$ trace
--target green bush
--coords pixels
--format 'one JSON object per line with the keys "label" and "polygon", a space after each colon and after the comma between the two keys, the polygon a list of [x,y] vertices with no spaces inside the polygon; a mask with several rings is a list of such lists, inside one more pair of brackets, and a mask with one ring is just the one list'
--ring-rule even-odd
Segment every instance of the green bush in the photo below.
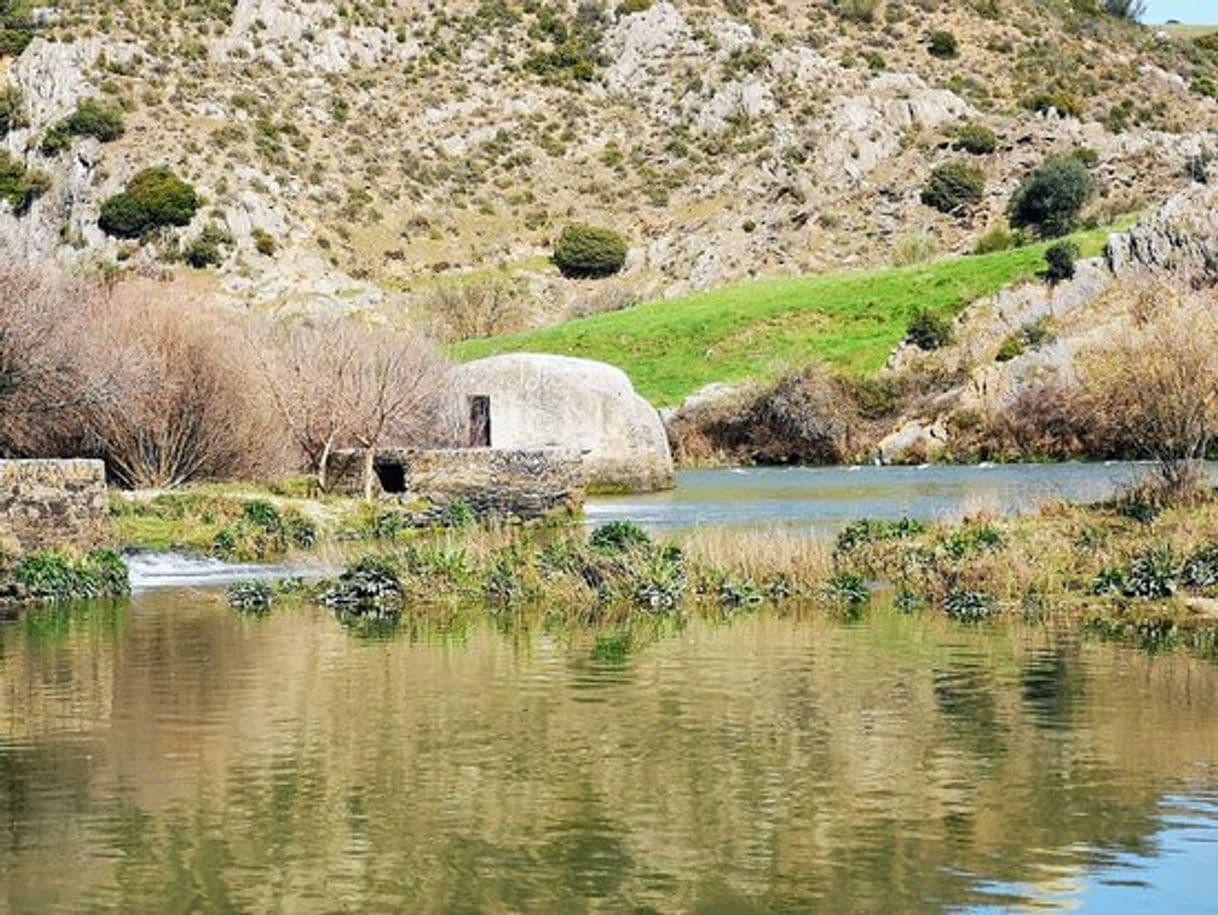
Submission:
{"label": "green bush", "polygon": [[107,105],[92,99],[82,100],[72,115],[52,126],[48,131],[41,145],[42,152],[47,155],[54,155],[69,148],[73,137],[91,136],[102,142],[110,142],[120,137],[124,130],[122,114],[118,108]]}
{"label": "green bush", "polygon": [[648,533],[632,521],[613,521],[598,527],[589,537],[589,544],[593,549],[608,553],[618,553],[634,548],[644,548],[652,545],[652,539]]}
{"label": "green bush", "polygon": [[125,238],[138,238],[153,230],[167,226],[185,226],[191,221],[199,205],[199,199],[193,188],[179,178],[168,167],[158,166],[138,172],[127,184],[124,190],[105,201],[102,206],[99,221],[99,227],[109,235]]}
{"label": "green bush", "polygon": [[932,30],[928,36],[928,50],[931,55],[940,59],[953,59],[957,57],[959,52],[958,40],[952,32],[944,30]]}
{"label": "green bush", "polygon": [[954,136],[953,148],[974,155],[984,155],[992,153],[998,148],[998,138],[994,131],[985,125],[977,124],[965,124],[958,128]]}
{"label": "green bush", "polygon": [[952,331],[950,322],[946,319],[927,310],[923,309],[918,311],[909,324],[906,335],[906,341],[925,351],[937,350],[946,346],[952,341]]}
{"label": "green bush", "polygon": [[1079,255],[1079,247],[1071,242],[1059,242],[1050,246],[1045,252],[1046,268],[1044,275],[1049,283],[1054,284],[1071,279],[1075,276],[1076,270],[1075,263]]}
{"label": "green bush", "polygon": [[1008,362],[1022,355],[1025,351],[1025,344],[1020,334],[1010,334],[1003,340],[995,357],[997,362]]}
{"label": "green bush", "polygon": [[13,85],[9,85],[0,90],[0,140],[8,135],[11,131],[28,126],[28,118],[25,111],[25,100],[19,88]]}
{"label": "green bush", "polygon": [[966,211],[982,200],[985,189],[985,177],[980,168],[968,163],[956,161],[943,164],[935,168],[921,192],[921,199],[923,203],[945,213],[951,214]]}
{"label": "green bush", "polygon": [[586,225],[570,225],[563,230],[555,246],[553,260],[564,276],[575,278],[597,278],[606,277],[620,272],[625,265],[629,245],[622,235],[610,229]]}
{"label": "green bush", "polygon": [[35,27],[30,3],[26,0],[0,0],[0,57],[15,57],[21,54],[34,37]]}
{"label": "green bush", "polygon": [[216,223],[210,223],[183,249],[183,258],[191,266],[197,269],[201,269],[211,266],[218,266],[223,262],[225,255],[224,248],[232,244],[233,240],[231,234],[222,226]]}
{"label": "green bush", "polygon": [[1023,181],[1012,196],[1008,206],[1008,219],[1014,227],[1032,229],[1043,237],[1058,237],[1071,231],[1082,208],[1095,192],[1095,182],[1085,166],[1076,157],[1059,157],[1049,158]]}
{"label": "green bush", "polygon": [[15,214],[22,215],[27,212],[34,201],[48,190],[51,184],[50,177],[42,171],[27,168],[23,162],[5,150],[0,149],[0,200],[8,203]]}

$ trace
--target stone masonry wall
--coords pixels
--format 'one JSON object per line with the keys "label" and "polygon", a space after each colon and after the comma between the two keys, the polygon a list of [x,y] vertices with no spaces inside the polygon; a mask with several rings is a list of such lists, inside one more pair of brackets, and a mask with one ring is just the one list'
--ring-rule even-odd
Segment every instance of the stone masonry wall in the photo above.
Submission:
{"label": "stone masonry wall", "polygon": [[108,536],[108,505],[104,465],[101,461],[79,460],[0,460],[0,552],[27,552],[68,547],[93,547],[103,542]]}
{"label": "stone masonry wall", "polygon": [[[442,505],[458,499],[469,505],[478,517],[513,517],[526,520],[540,517],[557,508],[578,506],[583,498],[581,455],[577,452],[559,449],[511,450],[478,448],[445,450],[383,449],[377,451],[375,461],[378,466],[398,466],[402,470],[404,491],[399,493],[386,492],[376,477],[374,491],[377,496],[425,499]],[[331,490],[354,496],[363,495],[364,451],[344,451],[333,455],[329,473]]]}

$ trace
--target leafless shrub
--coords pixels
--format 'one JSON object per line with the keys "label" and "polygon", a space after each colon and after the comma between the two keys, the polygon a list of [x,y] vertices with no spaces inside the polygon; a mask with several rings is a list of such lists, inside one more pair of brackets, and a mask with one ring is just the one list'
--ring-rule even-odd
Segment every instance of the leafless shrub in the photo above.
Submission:
{"label": "leafless shrub", "polygon": [[162,293],[156,300],[144,289],[97,298],[84,311],[83,397],[80,406],[84,450],[103,456],[114,479],[129,487],[167,487],[199,479],[254,478],[274,469],[283,453],[267,397],[256,370],[257,356],[236,324],[235,318],[196,302]]}
{"label": "leafless shrub", "polygon": [[837,463],[850,459],[861,447],[864,425],[848,384],[817,365],[789,375],[767,386],[747,390],[734,397],[680,413],[669,424],[670,438],[678,458],[695,461],[725,460],[772,464],[815,463]]}
{"label": "leafless shrub", "polygon": [[505,277],[494,277],[455,284],[446,284],[430,291],[423,302],[423,309],[432,318],[437,336],[446,341],[454,341],[481,338],[523,329],[526,317],[525,300],[528,292],[519,281]]}
{"label": "leafless shrub", "polygon": [[336,448],[357,447],[366,449],[365,490],[371,491],[373,451],[384,445],[427,445],[448,443],[453,438],[443,411],[448,401],[448,364],[434,347],[418,334],[406,333],[357,317],[317,318],[268,329],[263,339],[262,370],[279,418],[298,449],[307,469],[316,475],[320,489],[326,490],[328,459]]}
{"label": "leafless shrub", "polygon": [[1160,310],[1153,319],[1129,331],[1112,346],[1085,359],[1081,368],[1082,394],[1087,412],[1094,426],[1134,445],[1145,456],[1155,460],[1161,480],[1168,489],[1184,494],[1201,479],[1200,467],[1218,427],[1218,362],[1213,358],[1218,344],[1218,319],[1202,301],[1180,302],[1167,290],[1160,290]]}
{"label": "leafless shrub", "polygon": [[268,423],[267,398],[257,382],[256,359],[231,316],[180,296],[173,288],[157,283],[107,287],[66,279],[49,270],[33,272],[3,268],[0,279],[0,451],[13,456],[101,457],[114,480],[125,486],[172,486],[200,478],[250,477],[272,468],[280,454],[274,423]]}
{"label": "leafless shrub", "polygon": [[67,280],[52,272],[0,266],[0,456],[29,457],[55,452],[66,444],[60,439],[64,430],[72,428],[80,391],[80,351],[73,321],[78,302],[84,297],[84,285]]}

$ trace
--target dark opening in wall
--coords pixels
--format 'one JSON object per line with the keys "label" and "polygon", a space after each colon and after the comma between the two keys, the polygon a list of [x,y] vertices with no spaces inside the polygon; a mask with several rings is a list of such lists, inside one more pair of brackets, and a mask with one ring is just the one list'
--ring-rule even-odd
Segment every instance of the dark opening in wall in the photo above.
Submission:
{"label": "dark opening in wall", "polygon": [[477,395],[468,397],[469,413],[469,434],[468,445],[472,448],[484,448],[491,447],[491,424],[490,397],[486,395]]}
{"label": "dark opening in wall", "polygon": [[377,461],[374,465],[374,470],[385,493],[390,494],[404,494],[407,488],[405,468],[401,462]]}

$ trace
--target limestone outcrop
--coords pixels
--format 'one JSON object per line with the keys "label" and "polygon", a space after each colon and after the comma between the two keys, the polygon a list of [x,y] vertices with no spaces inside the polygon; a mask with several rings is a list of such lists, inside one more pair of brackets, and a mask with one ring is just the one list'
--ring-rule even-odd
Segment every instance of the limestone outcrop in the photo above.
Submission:
{"label": "limestone outcrop", "polygon": [[611,365],[577,358],[535,354],[512,354],[492,357],[463,365],[454,372],[459,410],[469,413],[470,398],[489,397],[490,446],[497,449],[563,448],[582,452],[584,485],[652,492],[673,486],[673,462],[665,429],[657,411],[636,392],[625,373]]}

